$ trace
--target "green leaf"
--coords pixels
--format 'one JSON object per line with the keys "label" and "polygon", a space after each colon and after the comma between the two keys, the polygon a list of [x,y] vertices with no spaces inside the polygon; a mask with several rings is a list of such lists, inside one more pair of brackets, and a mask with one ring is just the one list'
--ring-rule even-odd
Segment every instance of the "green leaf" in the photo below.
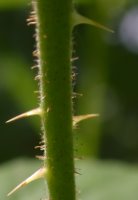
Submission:
{"label": "green leaf", "polygon": [[[76,175],[77,190],[77,195],[78,199],[87,200],[136,200],[138,196],[138,189],[137,191],[138,183],[138,167],[134,165],[125,164],[117,162],[97,161],[85,161],[81,160],[76,162],[76,167],[75,171],[79,172],[82,175]],[[8,162],[0,166],[0,183],[1,187],[0,192],[0,196],[2,200],[7,200],[7,196],[6,196],[9,191],[35,171],[41,167],[40,162],[36,160],[26,159],[19,159],[12,161]],[[45,184],[43,180],[44,179],[40,179],[31,183],[25,187],[21,189],[9,197],[8,198],[10,200],[28,200],[28,199],[32,200],[45,199],[46,197],[47,191],[45,191]]]}
{"label": "green leaf", "polygon": [[80,194],[78,194],[79,198],[83,200],[131,200],[136,200],[138,197],[138,189],[137,191],[138,183],[138,167],[136,166],[119,163],[115,162],[89,161],[85,162],[80,160],[77,164],[77,168],[81,170],[78,171],[83,175],[77,175],[77,185],[78,189],[80,192]]}
{"label": "green leaf", "polygon": [[3,60],[0,61],[2,67],[0,69],[0,73],[4,75],[2,77],[0,80],[0,84],[9,92],[10,92],[13,97],[17,103],[19,103],[25,109],[31,109],[31,108],[36,106],[37,104],[37,95],[33,93],[36,89],[37,84],[36,81],[33,80],[33,71],[32,71],[30,66],[26,66],[29,64],[22,59],[17,55],[15,58],[15,55],[11,56],[7,55],[9,56],[3,56]]}

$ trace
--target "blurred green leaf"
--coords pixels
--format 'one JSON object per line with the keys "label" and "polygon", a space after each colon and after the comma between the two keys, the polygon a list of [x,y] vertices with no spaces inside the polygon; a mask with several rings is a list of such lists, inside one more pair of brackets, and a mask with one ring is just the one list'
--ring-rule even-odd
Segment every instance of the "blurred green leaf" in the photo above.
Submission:
{"label": "blurred green leaf", "polygon": [[[130,164],[125,164],[117,162],[101,161],[77,161],[76,166],[76,171],[82,175],[76,175],[77,189],[77,193],[78,199],[87,200],[112,200],[136,200],[138,196],[138,192],[137,188],[138,184],[138,166],[128,165]],[[6,194],[18,184],[29,176],[35,171],[41,167],[39,161],[26,159],[18,159],[5,164],[1,165],[0,170],[0,176],[1,186],[0,195],[1,199],[5,200],[7,199]],[[46,195],[45,185],[43,180],[38,180],[21,189],[9,197],[9,200],[23,200],[34,199],[32,200],[44,199]]]}
{"label": "blurred green leaf", "polygon": [[78,189],[80,192],[80,194],[78,194],[79,198],[83,200],[131,200],[136,200],[138,196],[138,192],[137,188],[138,184],[138,166],[133,166],[131,165],[114,162],[90,161],[85,162],[80,160],[77,164],[77,169],[81,169],[78,171],[83,175],[77,175],[77,185]]}
{"label": "blurred green leaf", "polygon": [[[1,87],[6,88],[11,94],[15,100],[20,106],[21,104],[23,108],[27,109],[31,109],[37,106],[37,95],[34,93],[37,87],[36,86],[36,81],[34,81],[33,73],[29,65],[27,68],[28,63],[27,63],[22,59],[19,58],[21,57],[10,56],[6,56],[8,57],[3,57],[3,58],[0,62],[1,65],[0,72],[2,75],[0,82]],[[26,111],[28,110],[23,110]]]}

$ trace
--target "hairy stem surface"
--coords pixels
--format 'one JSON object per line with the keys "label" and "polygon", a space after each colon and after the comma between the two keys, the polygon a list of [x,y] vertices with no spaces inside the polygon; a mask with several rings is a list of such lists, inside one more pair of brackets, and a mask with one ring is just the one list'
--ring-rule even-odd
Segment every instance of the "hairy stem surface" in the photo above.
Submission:
{"label": "hairy stem surface", "polygon": [[42,123],[43,129],[46,145],[45,155],[46,157],[45,162],[48,172],[46,176],[46,180],[48,184],[50,200],[75,200],[74,166],[73,159],[73,147],[72,124],[72,105],[71,98],[72,94],[71,83],[71,65],[70,61],[71,55],[71,30],[72,20],[71,16],[72,8],[72,0],[35,0],[35,8],[37,20],[37,43],[39,59],[40,90],[40,94],[41,100],[40,105],[43,111],[42,118]]}

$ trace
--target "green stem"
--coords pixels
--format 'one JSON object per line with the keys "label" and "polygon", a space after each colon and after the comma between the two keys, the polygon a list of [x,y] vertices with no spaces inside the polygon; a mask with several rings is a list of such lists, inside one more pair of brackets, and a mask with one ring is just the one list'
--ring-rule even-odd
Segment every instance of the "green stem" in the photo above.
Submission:
{"label": "green stem", "polygon": [[43,111],[42,120],[43,130],[46,143],[46,148],[45,152],[46,156],[45,164],[47,168],[48,172],[46,176],[46,180],[48,184],[50,200],[75,200],[74,166],[73,157],[73,146],[72,123],[72,105],[71,98],[72,94],[71,83],[71,65],[70,61],[71,55],[71,41],[72,19],[71,15],[72,7],[72,0],[36,0],[36,8],[35,6],[37,21],[37,34],[39,61],[40,88],[40,92],[41,100],[40,105]]}

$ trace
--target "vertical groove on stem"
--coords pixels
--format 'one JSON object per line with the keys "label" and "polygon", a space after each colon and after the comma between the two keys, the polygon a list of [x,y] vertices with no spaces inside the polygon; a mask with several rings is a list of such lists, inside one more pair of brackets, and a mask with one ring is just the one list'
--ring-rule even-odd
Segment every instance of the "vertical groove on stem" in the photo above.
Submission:
{"label": "vertical groove on stem", "polygon": [[46,148],[45,152],[46,156],[45,164],[47,167],[48,172],[46,178],[48,184],[50,200],[75,200],[75,189],[74,172],[73,149],[72,122],[72,105],[71,98],[72,94],[71,83],[71,65],[70,61],[71,57],[71,28],[72,23],[71,19],[72,5],[72,0],[35,0],[35,7],[37,22],[37,45],[39,57],[40,92],[41,100],[40,105],[43,111],[42,119],[42,123],[45,140],[46,144]]}

